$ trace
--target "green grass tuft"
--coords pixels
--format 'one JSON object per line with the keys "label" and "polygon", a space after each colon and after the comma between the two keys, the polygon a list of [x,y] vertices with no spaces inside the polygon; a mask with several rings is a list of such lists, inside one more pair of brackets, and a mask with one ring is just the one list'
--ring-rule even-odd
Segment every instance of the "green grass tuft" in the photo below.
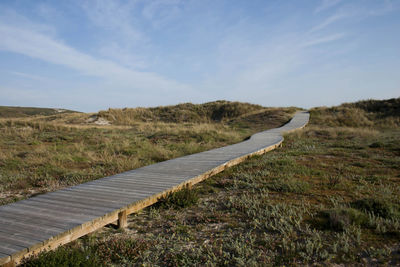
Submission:
{"label": "green grass tuft", "polygon": [[372,213],[377,216],[387,219],[396,219],[394,218],[400,219],[400,210],[399,205],[397,205],[386,200],[370,198],[366,198],[364,199],[356,200],[351,203],[351,206],[357,209],[368,213]]}
{"label": "green grass tuft", "polygon": [[191,189],[191,188],[187,186],[182,189],[172,193],[167,194],[165,197],[160,198],[156,204],[156,206],[162,207],[165,208],[175,208],[177,209],[186,208],[196,204],[199,198],[196,191]]}

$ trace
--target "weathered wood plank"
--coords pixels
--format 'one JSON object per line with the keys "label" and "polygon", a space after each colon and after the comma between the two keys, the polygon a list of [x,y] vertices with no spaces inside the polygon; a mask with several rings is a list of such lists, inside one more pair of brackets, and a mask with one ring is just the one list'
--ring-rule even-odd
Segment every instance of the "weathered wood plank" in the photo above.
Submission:
{"label": "weathered wood plank", "polygon": [[0,232],[9,233],[13,233],[13,236],[27,238],[33,240],[37,240],[38,243],[42,242],[45,240],[50,239],[53,235],[54,234],[42,233],[38,233],[31,229],[24,229],[13,227],[11,227],[7,225],[2,225],[1,229],[0,227]]}
{"label": "weathered wood plank", "polygon": [[17,221],[13,219],[7,218],[3,217],[0,217],[0,222],[3,226],[8,224],[9,228],[17,229],[26,230],[34,232],[47,233],[53,235],[65,231],[65,229],[58,228],[54,226],[46,226],[35,224],[29,223],[31,222],[21,221]]}
{"label": "weathered wood plank", "polygon": [[83,211],[79,211],[73,210],[74,211],[63,209],[64,210],[54,209],[50,209],[52,208],[44,205],[36,205],[38,204],[33,202],[25,203],[27,202],[22,203],[18,202],[16,203],[12,203],[16,205],[14,205],[7,210],[12,210],[16,208],[17,208],[28,211],[29,213],[29,210],[33,210],[36,212],[44,215],[49,214],[60,215],[68,218],[72,218],[85,221],[85,220],[89,220],[99,215],[97,214],[93,214],[83,213]]}
{"label": "weathered wood plank", "polygon": [[10,256],[16,253],[20,252],[25,253],[23,252],[27,252],[27,250],[26,248],[11,244],[1,243],[0,244],[0,253],[5,254]]}
{"label": "weathered wood plank", "polygon": [[[41,216],[29,216],[29,222],[31,223],[38,224],[46,226],[54,226],[61,229],[69,229],[74,227],[75,226],[80,225],[77,223],[73,223],[65,222],[65,220],[57,219],[59,220],[45,218]],[[18,221],[24,221],[27,219],[27,215],[25,214],[11,213],[2,213],[2,218],[7,218],[12,219]]]}
{"label": "weathered wood plank", "polygon": [[107,211],[107,210],[104,209],[103,211],[98,208],[94,209],[90,208],[91,207],[83,208],[78,208],[68,207],[66,202],[64,206],[59,204],[46,203],[32,199],[29,203],[24,206],[32,206],[37,207],[43,209],[46,213],[46,210],[56,210],[59,212],[65,213],[67,215],[91,215],[95,217],[98,216],[102,216],[100,215]]}
{"label": "weathered wood plank", "polygon": [[142,187],[138,187],[135,183],[131,184],[124,184],[122,185],[118,183],[112,183],[114,184],[108,183],[110,184],[95,184],[87,185],[80,187],[71,188],[70,192],[71,191],[82,191],[82,190],[90,192],[90,191],[97,192],[101,193],[103,190],[104,194],[116,193],[120,193],[122,197],[127,196],[125,197],[138,196],[145,196],[149,193],[155,192],[153,193],[155,193],[159,191],[159,189],[154,187],[150,185],[147,185]]}
{"label": "weathered wood plank", "polygon": [[[90,209],[90,205],[95,205],[95,201],[91,203],[87,203],[85,207],[82,203],[80,210],[82,213],[91,214],[92,218],[100,217],[97,215],[100,214],[106,214],[122,207],[120,206],[126,204],[124,203],[120,203],[113,208],[108,208],[106,209],[98,207]],[[45,199],[41,199],[37,201],[50,207],[54,206],[58,207],[67,201],[69,201],[67,197],[57,199],[53,197],[53,198],[49,200]],[[77,200],[75,201],[79,201],[81,200]],[[63,212],[62,210],[59,211]]]}
{"label": "weathered wood plank", "polygon": [[[98,202],[98,206],[99,208],[103,206],[106,207],[118,207],[119,204],[123,204],[127,201],[131,201],[136,199],[140,199],[144,197],[148,196],[148,194],[143,194],[133,193],[127,196],[121,193],[120,199],[116,194],[112,195],[111,194],[106,194],[104,190],[102,191],[97,191],[93,190],[89,191],[74,189],[71,193],[75,197],[70,201],[73,202],[73,201],[90,204]],[[48,199],[63,199],[67,202],[70,195],[66,192],[64,192],[57,195],[58,196],[53,196]]]}
{"label": "weathered wood plank", "polygon": [[141,182],[158,185],[161,185],[176,184],[182,181],[182,180],[186,180],[190,178],[191,176],[178,177],[170,178],[169,179],[168,174],[155,174],[147,173],[144,175],[142,175],[129,180],[120,178],[117,178],[112,180],[108,180],[106,183],[118,182],[135,185],[137,182]]}
{"label": "weathered wood plank", "polygon": [[20,214],[24,215],[28,217],[33,216],[31,217],[39,216],[43,218],[54,219],[62,219],[67,222],[76,223],[80,224],[84,221],[86,221],[90,220],[94,218],[94,216],[81,215],[72,214],[68,214],[54,210],[49,210],[35,207],[31,206],[28,208],[25,206],[15,206],[11,207],[6,207],[9,209],[5,210],[6,209],[2,210],[1,214],[9,212],[10,213]]}
{"label": "weathered wood plank", "polygon": [[176,182],[157,181],[145,179],[138,180],[140,179],[129,181],[120,180],[114,179],[116,180],[108,181],[103,182],[105,183],[91,184],[96,186],[98,186],[96,185],[111,187],[120,188],[124,189],[129,190],[133,188],[141,188],[140,186],[144,187],[148,186],[155,189],[159,189],[161,190],[167,188],[176,184]]}
{"label": "weathered wood plank", "polygon": [[[67,208],[74,209],[82,209],[84,210],[88,208],[94,211],[98,210],[99,211],[103,211],[115,208],[116,204],[109,201],[105,199],[101,199],[101,196],[91,196],[91,192],[87,192],[87,195],[81,194],[77,194],[80,192],[73,192],[63,191],[56,194],[47,196],[48,195],[42,196],[39,198],[32,198],[32,200],[37,201],[45,201],[49,202],[52,200],[64,199],[63,205]],[[94,206],[91,206],[92,203],[98,203]],[[98,200],[98,202],[95,201]]]}
{"label": "weathered wood plank", "polygon": [[152,194],[165,190],[165,187],[159,187],[148,185],[143,184],[139,187],[137,184],[127,185],[123,184],[123,185],[118,184],[114,184],[100,185],[93,185],[77,188],[71,190],[78,192],[83,192],[87,191],[95,193],[103,194],[106,196],[117,196],[129,198],[133,196],[143,197],[148,196],[149,193]]}
{"label": "weathered wood plank", "polygon": [[7,235],[7,233],[0,232],[0,244],[10,244],[18,246],[25,248],[29,248],[29,247],[38,243],[38,241],[20,237],[15,237]]}

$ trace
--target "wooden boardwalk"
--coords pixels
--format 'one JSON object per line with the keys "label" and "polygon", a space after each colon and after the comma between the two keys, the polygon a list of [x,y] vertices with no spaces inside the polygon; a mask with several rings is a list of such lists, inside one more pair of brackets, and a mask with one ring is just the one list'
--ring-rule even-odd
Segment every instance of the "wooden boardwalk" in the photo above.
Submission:
{"label": "wooden boardwalk", "polygon": [[123,228],[126,223],[126,215],[137,211],[156,202],[162,196],[170,192],[178,190],[187,185],[192,185],[205,179],[256,154],[262,154],[275,148],[281,144],[283,140],[282,133],[302,128],[309,122],[309,112],[298,112],[289,123],[284,126],[255,134],[249,140],[236,144],[174,159],[151,165],[53,192],[40,195],[0,207],[0,265],[13,265],[21,260],[25,256],[46,249],[53,249],[60,245],[67,243],[116,221]]}

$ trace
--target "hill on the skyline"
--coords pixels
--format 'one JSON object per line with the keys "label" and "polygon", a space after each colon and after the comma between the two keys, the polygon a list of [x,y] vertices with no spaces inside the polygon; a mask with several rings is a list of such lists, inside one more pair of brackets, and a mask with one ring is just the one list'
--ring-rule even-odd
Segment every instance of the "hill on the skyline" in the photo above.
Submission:
{"label": "hill on the skyline", "polygon": [[45,116],[58,114],[67,113],[73,113],[77,111],[65,110],[67,109],[49,108],[25,107],[1,106],[0,106],[0,118],[17,118],[35,116],[41,115],[45,115]]}

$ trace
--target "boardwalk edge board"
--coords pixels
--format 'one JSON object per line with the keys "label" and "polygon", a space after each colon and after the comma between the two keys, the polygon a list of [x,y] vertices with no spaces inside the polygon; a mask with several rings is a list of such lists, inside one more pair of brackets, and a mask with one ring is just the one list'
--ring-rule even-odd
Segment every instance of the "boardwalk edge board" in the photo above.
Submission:
{"label": "boardwalk edge board", "polygon": [[[302,111],[296,113],[290,122],[281,127],[257,133],[247,140],[240,143],[178,158],[147,166],[134,170],[92,181],[81,185],[100,184],[104,180],[104,187],[115,179],[116,185],[125,179],[128,184],[135,184],[135,176],[139,178],[138,186],[142,185],[147,177],[151,179],[164,176],[171,185],[171,171],[176,170],[177,183],[165,190],[131,202],[101,216],[92,218],[94,215],[80,214],[85,218],[91,218],[72,228],[36,243],[28,247],[24,247],[21,240],[32,239],[27,232],[30,228],[24,229],[22,224],[15,220],[15,225],[9,224],[5,225],[1,222],[2,214],[6,217],[7,212],[12,212],[15,203],[24,203],[22,207],[29,202],[23,200],[0,207],[0,266],[15,266],[25,257],[39,253],[45,250],[51,250],[77,239],[111,223],[117,222],[119,227],[125,227],[127,222],[125,217],[157,202],[160,198],[185,187],[194,185],[230,167],[238,164],[255,155],[261,155],[282,145],[283,139],[282,134],[302,129],[307,125],[310,113]],[[198,168],[189,168],[191,164],[201,163],[205,161],[214,162],[218,165],[196,175],[186,174]],[[63,193],[72,192],[78,185],[64,189]],[[182,162],[191,163],[184,169],[179,169]],[[137,197],[145,193],[139,193],[140,188],[134,188],[133,195],[137,192]],[[50,209],[47,214],[43,215],[43,219],[52,218]],[[151,188],[153,182],[149,179],[147,188]],[[163,172],[164,167],[169,165],[173,167]],[[60,211],[53,211],[57,216],[53,218],[55,222]],[[160,181],[155,181],[155,189],[160,185]],[[69,211],[75,208],[66,206],[65,210]],[[118,187],[109,187],[114,189],[118,194]],[[216,160],[210,160],[210,155],[214,156]],[[29,214],[25,223],[29,224]],[[40,214],[34,218],[39,221]],[[51,195],[53,193],[46,193],[46,197]],[[15,231],[7,230],[15,227]],[[15,213],[17,218],[21,213]],[[6,244],[4,240],[11,240]],[[93,187],[87,186],[88,190]],[[206,160],[200,157],[205,156]]]}

